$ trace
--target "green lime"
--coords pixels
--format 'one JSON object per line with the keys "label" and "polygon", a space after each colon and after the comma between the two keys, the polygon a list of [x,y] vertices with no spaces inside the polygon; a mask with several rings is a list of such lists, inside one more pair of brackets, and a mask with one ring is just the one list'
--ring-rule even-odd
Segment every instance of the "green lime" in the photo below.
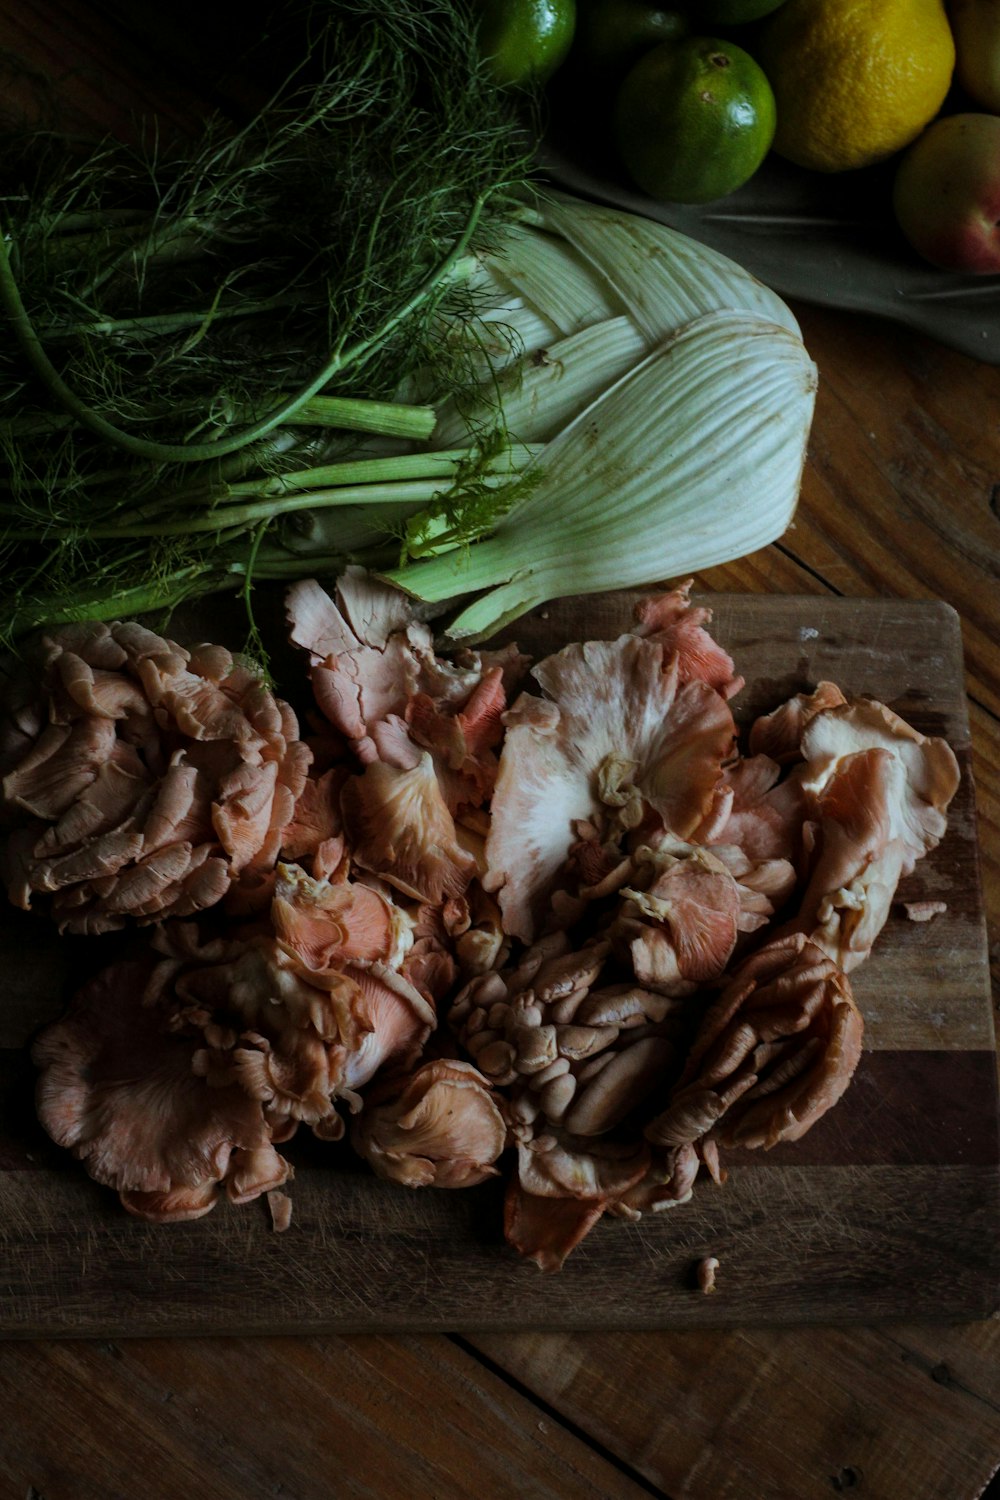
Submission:
{"label": "green lime", "polygon": [[568,53],[573,40],[576,20],[576,0],[478,0],[480,50],[497,81],[505,85],[523,85],[543,82],[557,69]]}
{"label": "green lime", "polygon": [[737,25],[754,21],[776,10],[785,0],[687,0],[694,24],[699,27],[704,23],[707,27]]}
{"label": "green lime", "polygon": [[700,203],[723,197],[743,184],[756,172],[771,146],[776,126],[775,100],[770,85],[759,65],[737,44],[713,38],[695,37],[675,43],[665,43],[644,54],[629,72],[617,93],[614,115],[614,135],[622,163],[637,186],[653,198],[671,202]]}
{"label": "green lime", "polygon": [[690,26],[686,17],[680,10],[649,3],[645,0],[577,0],[577,20],[571,59],[573,65],[591,77],[623,76],[643,53],[664,42],[677,40],[690,34]]}

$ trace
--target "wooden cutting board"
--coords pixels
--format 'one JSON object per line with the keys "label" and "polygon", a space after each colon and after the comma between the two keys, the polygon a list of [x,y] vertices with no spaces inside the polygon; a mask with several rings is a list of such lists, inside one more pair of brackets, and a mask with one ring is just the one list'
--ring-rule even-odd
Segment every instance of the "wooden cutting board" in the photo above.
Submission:
{"label": "wooden cutting board", "polygon": [[[997,1247],[1000,1242],[997,1077],[958,616],[943,603],[713,595],[714,634],[733,654],[748,683],[733,708],[748,718],[824,678],[883,700],[922,731],[947,737],[964,770],[944,841],[900,888],[900,899],[943,899],[948,909],[927,923],[914,923],[895,909],[870,959],[852,978],[866,1022],[865,1052],[848,1093],[801,1142],[765,1152],[729,1152],[725,1187],[699,1182],[691,1203],[636,1224],[602,1221],[556,1276],[545,1276],[502,1244],[500,1192],[494,1183],[463,1192],[413,1191],[378,1182],[343,1149],[303,1141],[284,1148],[296,1163],[292,1227],[276,1235],[263,1203],[236,1210],[224,1205],[199,1222],[154,1228],[132,1218],[41,1132],[32,1112],[32,1068],[24,1048],[37,1027],[60,1012],[64,985],[81,958],[56,940],[46,919],[10,912],[1,920],[0,949],[6,992],[0,1007],[0,1335],[7,1337],[402,1330],[580,1329],[986,1317],[997,1307]],[[510,634],[536,655],[574,639],[615,635],[632,621],[630,596],[562,601],[520,622]],[[693,1267],[707,1253],[720,1259],[715,1296],[695,1290]]]}

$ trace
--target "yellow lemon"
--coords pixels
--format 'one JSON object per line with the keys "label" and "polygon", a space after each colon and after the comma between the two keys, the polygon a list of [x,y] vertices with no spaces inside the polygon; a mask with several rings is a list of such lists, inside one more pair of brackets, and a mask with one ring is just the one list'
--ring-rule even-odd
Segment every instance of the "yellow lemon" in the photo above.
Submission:
{"label": "yellow lemon", "polygon": [[835,172],[864,167],[894,154],[912,142],[939,111],[948,91],[955,63],[955,46],[942,0],[789,0],[766,21],[755,50],[775,93],[778,123],[773,149],[794,163],[819,171]]}

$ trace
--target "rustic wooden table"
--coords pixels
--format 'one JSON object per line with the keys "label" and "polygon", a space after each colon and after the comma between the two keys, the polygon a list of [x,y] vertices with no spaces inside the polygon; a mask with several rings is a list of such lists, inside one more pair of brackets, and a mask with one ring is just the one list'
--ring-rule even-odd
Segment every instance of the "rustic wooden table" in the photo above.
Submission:
{"label": "rustic wooden table", "polygon": [[[171,1500],[190,1493],[211,1500],[351,1497],[668,1497],[672,1500],[803,1500],[850,1492],[876,1500],[976,1500],[1000,1463],[1000,1323],[946,1324],[616,1333],[161,1339],[0,1344],[0,1496],[36,1500]],[[820,390],[798,516],[781,544],[696,579],[700,590],[946,599],[961,615],[992,969],[1000,975],[1000,371],[875,321],[797,305],[805,340],[820,369]],[[118,130],[143,106],[182,124],[220,84],[191,34],[184,39],[161,10],[91,0],[1,0],[0,45],[52,76],[88,120]]]}

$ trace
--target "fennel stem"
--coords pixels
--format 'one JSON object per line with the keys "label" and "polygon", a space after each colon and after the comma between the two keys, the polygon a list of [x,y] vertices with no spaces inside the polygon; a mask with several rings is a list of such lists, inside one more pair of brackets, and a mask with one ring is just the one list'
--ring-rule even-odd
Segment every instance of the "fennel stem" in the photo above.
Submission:
{"label": "fennel stem", "polygon": [[205,310],[198,309],[123,318],[110,318],[74,323],[56,324],[41,331],[39,337],[42,342],[83,335],[117,335],[129,333],[156,333],[173,332],[186,327],[204,327],[220,318],[253,316],[293,305],[291,297],[287,296],[230,304]]}
{"label": "fennel stem", "polygon": [[[312,491],[301,495],[281,496],[249,504],[225,506],[198,518],[185,516],[174,520],[141,522],[131,525],[93,525],[88,528],[88,537],[98,540],[135,539],[146,537],[179,537],[214,533],[255,526],[261,522],[299,511],[360,504],[372,505],[411,502],[416,505],[429,504],[441,491],[441,484],[432,480],[413,480],[380,485],[345,486],[337,489]],[[43,539],[43,534],[36,530],[21,530],[11,527],[6,534],[10,541],[35,541]]]}
{"label": "fennel stem", "polygon": [[[161,611],[172,611],[195,591],[202,592],[201,583],[207,580],[208,570],[205,565],[191,564],[178,570],[167,579],[151,581],[115,590],[111,595],[104,591],[57,599],[40,599],[34,607],[27,605],[18,609],[14,623],[14,633],[21,634],[42,627],[52,627],[85,621],[106,621]],[[225,587],[228,581],[220,579],[217,587]]]}
{"label": "fennel stem", "polygon": [[[386,506],[403,504],[428,507],[472,474],[483,489],[500,488],[519,476],[540,446],[528,445],[510,449],[500,457],[482,456],[475,447],[344,462],[278,476],[262,481],[244,481],[222,486],[201,485],[147,500],[126,523],[91,522],[86,533],[90,539],[113,540],[233,533],[299,511],[362,505]],[[4,537],[11,542],[39,542],[51,539],[58,529],[50,524],[39,527],[6,527]],[[210,507],[205,515],[159,518],[162,512],[174,513],[184,505]],[[434,538],[438,546],[445,540],[443,535]]]}
{"label": "fennel stem", "polygon": [[334,375],[361,363],[446,282],[461,262],[481,217],[487,194],[483,191],[476,196],[462,230],[441,262],[385,321],[376,332],[345,350],[335,350],[322,368],[294,394],[282,401],[268,416],[217,439],[197,443],[173,444],[143,439],[116,426],[93,409],[70,388],[51,361],[23,302],[7,249],[8,234],[0,217],[0,306],[5,311],[29,364],[57,400],[89,430],[134,456],[160,462],[198,462],[223,457],[267,436],[318,394]]}
{"label": "fennel stem", "polygon": [[241,579],[240,596],[248,603],[254,581],[287,582],[341,569],[353,557],[374,568],[388,567],[393,559],[388,547],[375,545],[366,555],[331,552],[297,556],[278,546],[266,549],[266,524],[258,527],[245,554],[228,556],[216,553],[179,567],[165,575],[139,584],[82,590],[75,594],[43,597],[19,607],[8,624],[9,634],[15,638],[37,629],[90,621],[109,621],[141,615],[169,614],[193,595],[202,596],[232,591],[235,579]]}
{"label": "fennel stem", "polygon": [[[436,419],[434,408],[427,405],[414,405],[356,397],[317,396],[306,402],[283,426],[327,427],[341,431],[425,440],[432,434]],[[54,413],[45,412],[31,417],[0,420],[0,431],[14,438],[46,435],[71,428],[76,420],[70,412]],[[173,407],[171,413],[188,412],[195,416],[202,408],[192,405],[183,408]],[[116,477],[111,471],[104,475],[90,476],[89,483]],[[121,478],[128,474],[129,470],[121,470]],[[0,484],[8,483],[0,475]]]}

